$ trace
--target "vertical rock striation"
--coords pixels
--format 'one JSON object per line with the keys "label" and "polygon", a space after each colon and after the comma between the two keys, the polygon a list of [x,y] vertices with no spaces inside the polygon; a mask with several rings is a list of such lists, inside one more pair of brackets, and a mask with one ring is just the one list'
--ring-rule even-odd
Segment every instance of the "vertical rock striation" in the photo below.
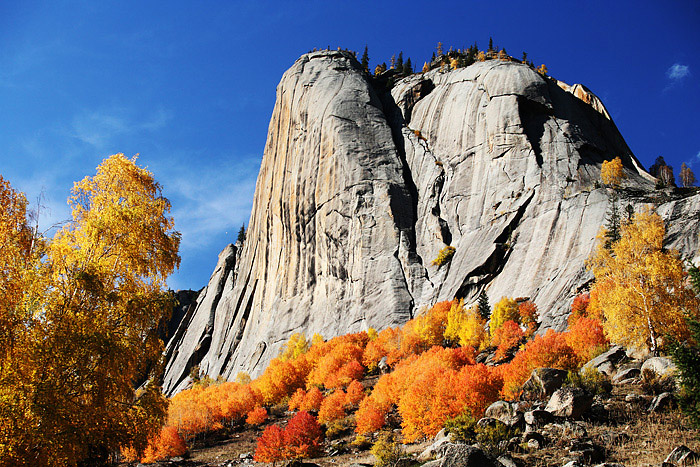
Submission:
{"label": "vertical rock striation", "polygon": [[[285,73],[279,85],[258,180],[246,243],[224,249],[208,286],[200,293],[195,310],[187,314],[168,346],[164,389],[171,394],[186,387],[190,370],[198,364],[200,373],[232,379],[239,370],[257,375],[294,332],[332,336],[374,327],[379,329],[404,323],[423,307],[458,295],[470,302],[484,289],[493,302],[503,296],[530,296],[540,307],[544,327],[562,328],[572,297],[591,280],[584,267],[608,208],[608,194],[598,183],[602,161],[620,156],[628,177],[622,194],[623,202],[636,208],[651,200],[674,223],[669,236],[670,245],[689,253],[697,251],[699,197],[649,199],[655,180],[642,170],[598,98],[581,85],[570,86],[541,76],[523,64],[493,59],[451,72],[436,70],[402,79],[389,93],[381,82],[369,79],[351,53],[317,52],[304,55]],[[430,262],[446,244],[457,248],[453,260],[439,269]]]}

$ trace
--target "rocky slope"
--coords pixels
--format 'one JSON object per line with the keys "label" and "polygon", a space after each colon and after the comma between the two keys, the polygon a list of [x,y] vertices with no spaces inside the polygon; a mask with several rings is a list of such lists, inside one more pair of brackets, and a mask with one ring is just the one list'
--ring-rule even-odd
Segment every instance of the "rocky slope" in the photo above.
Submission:
{"label": "rocky slope", "polygon": [[[185,388],[191,368],[198,364],[200,373],[232,379],[241,370],[256,376],[294,331],[328,337],[374,327],[379,329],[405,322],[427,305],[457,296],[471,302],[484,289],[493,303],[503,295],[531,297],[540,308],[544,327],[562,328],[571,299],[590,279],[584,265],[608,209],[609,195],[598,183],[602,161],[621,156],[627,175],[621,201],[636,208],[653,201],[670,224],[669,245],[692,255],[697,251],[700,196],[653,192],[655,180],[641,168],[598,98],[581,85],[570,86],[542,76],[520,63],[492,60],[449,72],[436,70],[406,78],[387,91],[383,82],[369,79],[351,53],[323,51],[304,55],[285,73],[279,85],[258,180],[246,243],[225,248],[210,281],[168,344],[164,390],[171,394]],[[439,268],[430,263],[446,244],[457,248],[451,262]]]}

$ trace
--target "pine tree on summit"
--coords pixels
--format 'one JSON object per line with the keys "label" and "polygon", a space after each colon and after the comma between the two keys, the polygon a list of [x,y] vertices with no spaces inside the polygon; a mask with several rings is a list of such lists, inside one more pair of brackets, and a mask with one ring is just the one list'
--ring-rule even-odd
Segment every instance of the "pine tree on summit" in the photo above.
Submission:
{"label": "pine tree on summit", "polygon": [[242,224],[242,225],[238,233],[237,239],[237,243],[243,244],[245,242],[246,238],[246,233],[245,224]]}
{"label": "pine tree on summit", "polygon": [[369,65],[368,48],[366,45],[361,59],[361,65],[363,69],[365,72],[369,72]]}

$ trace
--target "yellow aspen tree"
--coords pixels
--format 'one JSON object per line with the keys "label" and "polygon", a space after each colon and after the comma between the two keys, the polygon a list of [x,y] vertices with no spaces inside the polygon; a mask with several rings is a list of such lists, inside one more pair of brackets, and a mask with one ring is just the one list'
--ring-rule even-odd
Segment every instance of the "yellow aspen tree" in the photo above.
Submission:
{"label": "yellow aspen tree", "polygon": [[621,182],[625,177],[625,175],[620,157],[616,157],[612,160],[608,161],[604,161],[601,167],[601,179],[603,183],[613,188],[616,188],[620,186]]}
{"label": "yellow aspen tree", "polygon": [[486,56],[483,51],[479,51],[477,55],[477,61],[478,61],[482,62],[486,60]]}
{"label": "yellow aspen tree", "polygon": [[20,417],[13,426],[0,425],[0,448],[12,451],[12,465],[75,465],[82,462],[101,462],[121,447],[132,448],[139,452],[145,448],[148,440],[158,433],[165,419],[167,402],[153,377],[157,373],[164,346],[157,333],[159,324],[168,316],[172,301],[165,288],[167,276],[179,265],[179,234],[173,228],[173,219],[169,215],[170,205],[150,172],[136,166],[135,161],[118,154],[104,160],[94,175],[75,184],[69,201],[73,219],[46,242],[46,254],[30,288],[23,293],[22,302],[33,312],[23,329],[20,342],[22,352],[13,356],[11,377],[0,379],[0,414],[4,415],[4,404],[8,399]]}
{"label": "yellow aspen tree", "polygon": [[453,304],[448,314],[447,324],[444,334],[444,338],[457,342],[463,347],[470,346],[478,350],[483,347],[487,340],[486,327],[486,320],[483,319],[476,304],[465,311],[462,300]]}
{"label": "yellow aspen tree", "polygon": [[632,221],[622,225],[620,240],[614,243],[611,249],[606,249],[601,242],[589,264],[595,277],[595,283],[591,291],[590,312],[604,316],[603,328],[607,336],[613,341],[629,347],[645,347],[658,354],[660,336],[667,334],[681,341],[689,335],[685,319],[686,315],[696,319],[700,316],[700,304],[692,291],[686,287],[687,275],[678,252],[674,250],[667,251],[663,247],[665,232],[663,221],[655,212],[648,210],[633,215]]}
{"label": "yellow aspen tree", "polygon": [[489,326],[491,335],[492,337],[496,330],[505,322],[511,320],[515,321],[519,323],[519,308],[518,303],[514,299],[507,297],[503,297],[494,305]]}
{"label": "yellow aspen tree", "polygon": [[543,76],[547,75],[548,71],[546,66],[545,64],[541,64],[540,67],[538,67],[536,71]]}
{"label": "yellow aspen tree", "polygon": [[423,73],[428,72],[430,70],[429,66],[427,62],[424,62],[424,64],[422,70]]}

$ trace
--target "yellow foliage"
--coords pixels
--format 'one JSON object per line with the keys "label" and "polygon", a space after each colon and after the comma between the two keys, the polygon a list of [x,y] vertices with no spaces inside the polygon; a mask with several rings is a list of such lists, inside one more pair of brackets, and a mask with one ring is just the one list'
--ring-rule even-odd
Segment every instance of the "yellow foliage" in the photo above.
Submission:
{"label": "yellow foliage", "polygon": [[456,250],[453,246],[445,246],[438,254],[437,258],[432,261],[433,265],[440,267],[450,261]]}
{"label": "yellow foliage", "polygon": [[617,157],[610,161],[604,161],[601,168],[601,179],[603,183],[614,188],[618,187],[625,176],[621,159]]}
{"label": "yellow foliage", "polygon": [[516,300],[506,297],[502,297],[501,300],[494,305],[490,322],[490,332],[492,337],[496,330],[503,325],[504,322],[511,320],[519,323],[520,320],[519,307]]}
{"label": "yellow foliage", "polygon": [[[137,166],[134,160],[119,154],[105,159],[97,169],[97,174],[75,184],[68,202],[72,209],[72,220],[49,240],[29,241],[26,223],[19,222],[27,202],[15,195],[14,204],[5,204],[5,198],[14,198],[5,185],[0,189],[3,205],[12,207],[0,216],[0,264],[10,272],[0,282],[0,320],[7,321],[6,306],[12,304],[14,316],[23,319],[22,327],[12,326],[14,345],[0,348],[0,458],[12,465],[52,465],[75,464],[100,451],[109,452],[124,447],[139,453],[159,431],[165,416],[167,404],[156,383],[148,383],[144,391],[135,392],[134,383],[156,369],[162,354],[162,343],[157,334],[157,326],[168,314],[173,301],[165,291],[165,279],[178,265],[179,234],[173,230],[173,219],[169,215],[170,205],[150,172]],[[32,254],[31,245],[41,246],[45,251],[45,257]],[[27,254],[19,264],[14,256],[23,249]],[[8,302],[7,291],[12,289],[16,295]]]}
{"label": "yellow foliage", "polygon": [[630,347],[647,347],[654,351],[658,350],[659,335],[668,334],[681,341],[689,335],[684,315],[696,319],[700,316],[698,299],[686,286],[686,273],[678,253],[673,250],[667,251],[662,248],[665,231],[663,221],[658,214],[649,210],[635,214],[631,222],[621,225],[621,239],[612,245],[612,252],[605,248],[601,242],[589,265],[595,275],[595,284],[591,291],[590,311],[594,314],[601,313],[604,318],[603,327],[606,334],[612,341]]}
{"label": "yellow foliage", "polygon": [[309,345],[304,335],[300,333],[294,333],[290,338],[286,344],[285,348],[278,358],[283,361],[297,358],[308,351]]}
{"label": "yellow foliage", "polygon": [[477,304],[464,311],[463,302],[461,299],[459,302],[455,302],[448,313],[447,322],[444,337],[458,343],[462,346],[470,346],[476,349],[482,348],[486,342],[486,322],[480,315]]}

